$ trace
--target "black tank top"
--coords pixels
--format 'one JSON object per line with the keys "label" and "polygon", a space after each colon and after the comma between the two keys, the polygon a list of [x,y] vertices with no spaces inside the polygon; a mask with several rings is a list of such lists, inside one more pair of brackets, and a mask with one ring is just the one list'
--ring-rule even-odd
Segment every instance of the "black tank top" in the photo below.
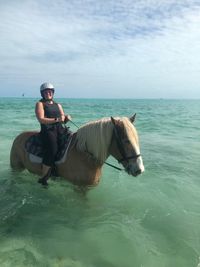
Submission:
{"label": "black tank top", "polygon": [[[41,100],[39,101],[43,103],[44,111],[44,116],[47,118],[57,118],[61,116],[61,114],[57,103],[55,102],[54,102],[51,104],[47,103],[49,102],[44,102]],[[59,123],[54,123],[52,124],[41,124],[41,130],[43,130],[53,128],[57,126],[57,124],[61,124]]]}
{"label": "black tank top", "polygon": [[61,114],[57,103],[53,102],[52,104],[46,103],[48,102],[43,102],[44,112],[44,116],[47,118],[57,118],[61,116]]}

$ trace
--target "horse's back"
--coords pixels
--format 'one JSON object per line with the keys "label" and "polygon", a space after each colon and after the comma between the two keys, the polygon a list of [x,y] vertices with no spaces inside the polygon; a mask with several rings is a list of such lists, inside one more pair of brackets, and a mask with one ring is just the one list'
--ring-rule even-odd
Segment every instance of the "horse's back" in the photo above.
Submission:
{"label": "horse's back", "polygon": [[14,140],[11,148],[10,157],[10,166],[14,169],[18,170],[22,170],[26,167],[24,166],[25,148],[25,144],[28,138],[34,134],[38,133],[35,131],[30,131],[28,132],[24,132],[18,135]]}

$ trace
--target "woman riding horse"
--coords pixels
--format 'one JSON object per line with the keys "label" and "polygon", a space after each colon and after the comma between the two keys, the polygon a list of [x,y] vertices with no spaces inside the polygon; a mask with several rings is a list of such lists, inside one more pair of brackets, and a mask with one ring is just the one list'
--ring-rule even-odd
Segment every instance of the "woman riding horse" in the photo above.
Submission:
{"label": "woman riding horse", "polygon": [[[135,116],[130,118],[124,117],[112,118],[105,118],[88,123],[79,128],[77,132],[73,135],[67,151],[60,162],[56,162],[57,172],[58,176],[62,177],[67,180],[76,185],[84,186],[97,185],[100,179],[102,166],[111,154],[119,163],[123,165],[124,169],[129,175],[136,176],[140,174],[144,171],[143,161],[141,156],[138,135],[135,127],[133,123]],[[12,146],[10,156],[10,164],[13,169],[21,171],[26,169],[35,174],[41,175],[41,162],[34,162],[26,149],[27,140],[31,137],[39,133],[35,131],[30,131],[28,132],[24,132],[18,135],[15,139]]]}
{"label": "woman riding horse", "polygon": [[47,185],[47,180],[51,174],[51,171],[54,165],[56,155],[58,151],[58,147],[59,137],[63,132],[62,122],[72,119],[70,115],[65,116],[62,106],[53,100],[54,92],[54,86],[50,83],[43,83],[40,87],[40,91],[42,99],[36,103],[35,110],[36,116],[41,126],[41,130],[40,132],[44,150],[44,153],[42,165],[42,178],[39,179],[38,182],[44,184],[42,185]]}

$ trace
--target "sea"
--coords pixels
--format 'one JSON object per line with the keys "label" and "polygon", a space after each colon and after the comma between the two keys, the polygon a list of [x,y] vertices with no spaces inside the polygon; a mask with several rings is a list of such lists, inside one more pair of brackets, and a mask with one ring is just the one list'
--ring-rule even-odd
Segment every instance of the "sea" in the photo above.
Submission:
{"label": "sea", "polygon": [[[50,181],[47,189],[37,183],[38,176],[30,173],[26,170],[20,173],[13,172],[10,167],[9,160],[10,151],[14,138],[23,131],[32,130],[39,130],[40,126],[35,116],[35,105],[37,98],[22,98],[0,98],[0,248],[0,267],[148,267],[200,267],[200,100],[135,99],[56,99],[63,107],[66,114],[70,114],[75,125],[69,122],[70,129],[75,132],[82,124],[105,117],[116,116],[129,117],[136,113],[135,125],[139,135],[141,151],[146,171],[141,175],[134,178],[126,173],[104,165],[99,185],[90,189],[86,195],[80,193],[72,184],[59,178]],[[120,166],[116,160],[110,157],[107,162]]]}

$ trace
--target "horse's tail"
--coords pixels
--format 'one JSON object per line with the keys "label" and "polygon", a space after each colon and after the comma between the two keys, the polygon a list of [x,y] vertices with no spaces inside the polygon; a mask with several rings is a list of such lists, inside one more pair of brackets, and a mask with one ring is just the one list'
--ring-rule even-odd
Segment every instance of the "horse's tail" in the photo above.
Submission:
{"label": "horse's tail", "polygon": [[10,154],[10,167],[16,170],[23,170],[27,167],[26,166],[25,160],[26,162],[25,153],[26,155],[25,148],[25,144],[27,140],[29,137],[38,132],[28,131],[27,132],[23,132],[16,137],[12,145],[11,151]]}
{"label": "horse's tail", "polygon": [[22,149],[22,147],[20,147],[20,144],[21,134],[17,136],[13,142],[11,149],[10,156],[10,165],[12,169],[17,170],[23,170],[24,168],[24,167],[20,154],[22,153],[20,153]]}

